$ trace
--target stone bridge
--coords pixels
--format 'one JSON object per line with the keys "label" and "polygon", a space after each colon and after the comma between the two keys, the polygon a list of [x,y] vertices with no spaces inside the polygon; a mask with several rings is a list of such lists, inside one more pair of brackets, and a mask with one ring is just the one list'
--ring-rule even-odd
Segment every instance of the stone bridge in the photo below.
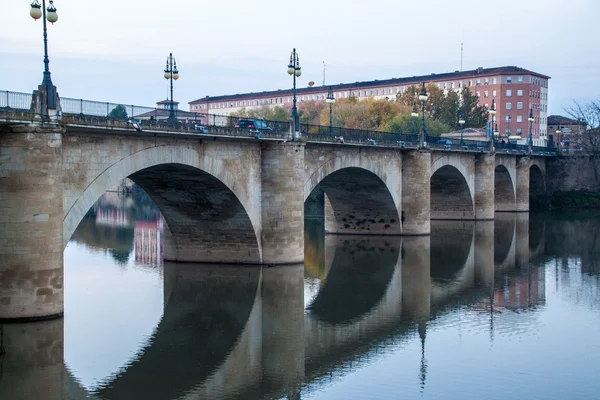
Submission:
{"label": "stone bridge", "polygon": [[283,138],[256,138],[146,130],[139,132],[128,126],[88,125],[76,120],[57,122],[26,121],[5,118],[0,123],[0,319],[53,317],[63,315],[63,251],[76,227],[93,204],[106,190],[128,177],[141,186],[158,205],[166,221],[166,260],[179,261],[278,265],[304,262],[304,220],[306,212],[324,214],[328,233],[405,236],[430,234],[430,220],[493,220],[496,212],[528,212],[530,193],[544,191],[545,158],[539,156],[356,145],[287,140]]}

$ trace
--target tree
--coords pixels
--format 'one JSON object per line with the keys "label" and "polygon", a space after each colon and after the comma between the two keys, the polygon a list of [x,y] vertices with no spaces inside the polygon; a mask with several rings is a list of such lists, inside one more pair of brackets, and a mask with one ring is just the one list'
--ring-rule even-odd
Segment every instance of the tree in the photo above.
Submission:
{"label": "tree", "polygon": [[[399,115],[392,120],[387,126],[385,130],[387,131],[408,134],[419,134],[422,130],[422,121],[421,117],[412,117],[409,115]],[[426,118],[425,123],[427,134],[427,136],[434,136],[438,137],[445,133],[450,132],[452,128],[440,121],[432,118]]]}
{"label": "tree", "polygon": [[564,109],[572,118],[584,123],[587,128],[578,140],[583,152],[589,156],[594,172],[594,177],[599,191],[600,189],[600,168],[599,164],[600,160],[600,100],[594,100],[587,103],[582,103],[575,100],[573,106]]}
{"label": "tree", "polygon": [[245,118],[260,119],[270,121],[278,121],[285,122],[289,120],[291,114],[291,110],[289,107],[281,106],[272,106],[264,105],[258,108],[249,108],[251,109],[243,108],[236,112],[232,112],[230,115],[234,117]]}
{"label": "tree", "polygon": [[459,110],[459,114],[462,110],[466,122],[464,127],[467,128],[471,127],[474,128],[484,128],[488,120],[487,108],[478,104],[478,97],[470,91],[467,87],[463,87],[461,94],[462,100],[462,104]]}
{"label": "tree", "polygon": [[[325,109],[326,103],[323,101],[319,101],[311,100],[301,102],[298,106],[300,121],[301,124],[306,124],[319,125],[321,112]],[[326,108],[329,110],[329,107]]]}
{"label": "tree", "polygon": [[112,109],[109,114],[108,117],[115,119],[127,119],[128,115],[126,109],[124,105],[119,104]]}

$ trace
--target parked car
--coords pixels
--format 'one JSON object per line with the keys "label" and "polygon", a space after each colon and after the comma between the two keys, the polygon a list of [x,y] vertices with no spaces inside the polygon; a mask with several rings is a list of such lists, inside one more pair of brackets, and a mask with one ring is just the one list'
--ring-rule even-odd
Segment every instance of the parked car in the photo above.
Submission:
{"label": "parked car", "polygon": [[242,129],[249,129],[251,132],[270,131],[273,129],[264,121],[256,119],[241,119],[236,123],[235,128]]}
{"label": "parked car", "polygon": [[207,134],[209,133],[207,127],[202,125],[194,124],[193,127],[193,129],[200,132],[200,133]]}

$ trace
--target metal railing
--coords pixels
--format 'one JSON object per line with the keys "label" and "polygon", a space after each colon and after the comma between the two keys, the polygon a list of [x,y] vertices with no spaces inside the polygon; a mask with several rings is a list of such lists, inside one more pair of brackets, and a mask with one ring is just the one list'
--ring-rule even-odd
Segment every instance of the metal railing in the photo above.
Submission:
{"label": "metal railing", "polygon": [[[179,110],[174,110],[176,122],[169,120],[170,109],[60,97],[60,103],[64,123],[127,128],[132,128],[131,120],[135,121],[141,129],[156,130],[168,132],[267,138],[287,139],[290,134],[290,122],[260,120],[222,115],[195,113]],[[419,134],[399,133],[356,129],[307,124],[300,124],[300,140],[311,142],[326,142],[375,146],[390,146],[404,148],[419,148]],[[473,152],[483,152],[491,150],[489,141],[461,140],[428,136],[427,147],[438,150]],[[0,91],[0,112],[16,110],[33,116],[31,93]],[[530,153],[529,145],[503,144],[498,143],[494,145],[497,153],[519,154],[526,155]],[[554,147],[533,146],[532,155],[554,156],[558,153]]]}
{"label": "metal railing", "polygon": [[32,93],[28,93],[5,91],[0,91],[0,108],[7,108],[23,110],[28,110],[31,108],[32,98]]}
{"label": "metal railing", "polygon": [[354,144],[360,144],[376,146],[380,145],[411,148],[418,147],[419,143],[419,135],[399,133],[369,130],[364,130],[340,127],[332,127],[319,125],[305,124],[300,124],[301,139],[308,141],[318,141]]}

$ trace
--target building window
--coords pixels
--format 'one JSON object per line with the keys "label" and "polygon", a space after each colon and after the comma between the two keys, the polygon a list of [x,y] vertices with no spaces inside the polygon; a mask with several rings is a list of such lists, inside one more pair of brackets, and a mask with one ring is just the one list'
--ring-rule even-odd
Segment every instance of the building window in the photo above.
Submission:
{"label": "building window", "polygon": [[497,94],[496,90],[493,90],[492,93],[492,97],[495,98]]}
{"label": "building window", "polygon": [[522,133],[522,128],[517,128],[516,130],[516,134],[519,135],[523,134]]}
{"label": "building window", "polygon": [[511,116],[509,115],[508,114],[505,118],[506,122],[511,122]]}
{"label": "building window", "polygon": [[523,103],[521,102],[517,102],[517,109],[519,110],[523,109]]}
{"label": "building window", "polygon": [[481,95],[481,94],[478,90],[476,93],[477,98],[478,97],[482,96]]}
{"label": "building window", "polygon": [[518,121],[516,122],[522,122],[522,115],[518,115],[516,120]]}
{"label": "building window", "polygon": [[506,83],[508,83],[508,84],[512,83],[512,76],[508,76],[506,79]]}
{"label": "building window", "polygon": [[523,90],[519,89],[518,91],[517,89],[517,95],[518,97],[522,97],[523,95]]}
{"label": "building window", "polygon": [[484,91],[484,98],[487,98],[488,96],[488,91]]}
{"label": "building window", "polygon": [[479,80],[481,79],[476,79],[476,86],[480,86],[481,81]]}
{"label": "building window", "polygon": [[523,76],[518,76],[517,81],[519,83],[523,83]]}
{"label": "building window", "polygon": [[512,109],[512,105],[511,102],[507,102],[506,105],[505,109],[507,110],[511,110]]}
{"label": "building window", "polygon": [[512,90],[508,89],[506,91],[506,95],[507,97],[511,97],[512,95]]}
{"label": "building window", "polygon": [[486,78],[484,80],[484,85],[488,85],[489,84],[489,80],[490,79]]}
{"label": "building window", "polygon": [[497,79],[498,78],[494,77],[492,79],[492,84],[497,84]]}

